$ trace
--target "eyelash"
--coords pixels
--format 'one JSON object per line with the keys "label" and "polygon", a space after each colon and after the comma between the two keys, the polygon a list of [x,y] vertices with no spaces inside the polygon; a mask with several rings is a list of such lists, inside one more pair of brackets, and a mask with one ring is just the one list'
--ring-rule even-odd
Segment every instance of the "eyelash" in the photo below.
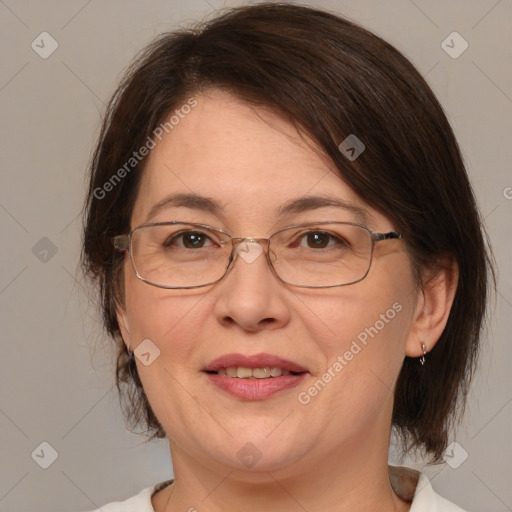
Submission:
{"label": "eyelash", "polygon": [[[327,231],[313,230],[302,232],[298,236],[294,236],[292,243],[296,246],[300,246],[300,241],[304,240],[308,235],[314,234],[318,234],[329,237],[329,242],[332,241],[346,245],[347,245],[347,242],[334,234]],[[211,237],[207,234],[203,232],[199,231],[195,231],[189,230],[190,231],[185,231],[175,234],[171,237],[166,240],[163,245],[166,247],[172,247],[174,241],[179,239],[183,240],[183,237],[191,234],[204,236],[208,241],[213,241]],[[222,245],[222,242],[215,242],[219,245]],[[299,244],[296,244],[297,240],[299,240]],[[331,248],[332,244],[327,246]],[[180,248],[184,248],[181,245]]]}

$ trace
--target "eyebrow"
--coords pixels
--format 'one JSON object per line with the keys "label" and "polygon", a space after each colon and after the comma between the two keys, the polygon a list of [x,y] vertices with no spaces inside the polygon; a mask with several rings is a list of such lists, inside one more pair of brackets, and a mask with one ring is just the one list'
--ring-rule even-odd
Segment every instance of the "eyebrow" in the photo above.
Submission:
{"label": "eyebrow", "polygon": [[358,221],[364,224],[368,222],[368,213],[366,209],[336,197],[324,195],[318,195],[314,196],[305,196],[297,199],[289,200],[276,210],[279,216],[284,216],[296,213],[300,213],[311,210],[326,207],[336,207],[346,210],[354,215]]}
{"label": "eyebrow", "polygon": [[[288,201],[276,209],[277,216],[285,216],[304,212],[325,207],[336,207],[346,210],[354,215],[361,223],[366,224],[368,220],[368,213],[366,209],[336,197],[325,195],[317,195],[313,196],[306,196]],[[159,213],[164,210],[171,207],[184,207],[208,212],[222,218],[223,205],[215,199],[193,193],[175,193],[167,196],[152,206],[146,218],[147,223]]]}
{"label": "eyebrow", "polygon": [[211,198],[192,193],[175,193],[167,196],[152,206],[146,218],[146,222],[148,222],[156,216],[157,214],[166,209],[173,206],[180,207],[185,207],[202,211],[206,211],[218,216],[221,216],[223,207],[219,202]]}

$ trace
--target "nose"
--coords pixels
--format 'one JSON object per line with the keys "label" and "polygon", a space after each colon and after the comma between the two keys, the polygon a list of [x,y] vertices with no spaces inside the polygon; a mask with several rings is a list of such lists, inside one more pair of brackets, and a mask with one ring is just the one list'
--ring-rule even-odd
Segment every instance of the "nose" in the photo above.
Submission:
{"label": "nose", "polygon": [[284,326],[290,321],[290,310],[286,300],[287,286],[274,275],[267,260],[264,247],[255,241],[242,241],[236,248],[232,264],[224,278],[217,285],[218,299],[215,303],[215,314],[218,321],[225,326],[231,326],[236,325],[244,331],[253,332],[266,329],[276,329]]}

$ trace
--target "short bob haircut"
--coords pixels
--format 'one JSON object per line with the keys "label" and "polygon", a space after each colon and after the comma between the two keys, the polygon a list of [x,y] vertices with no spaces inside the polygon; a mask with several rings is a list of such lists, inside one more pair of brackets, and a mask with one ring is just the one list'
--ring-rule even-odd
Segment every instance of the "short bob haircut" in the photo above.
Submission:
{"label": "short bob haircut", "polygon": [[[405,57],[384,40],[336,14],[295,4],[265,3],[228,9],[209,21],[159,36],[136,57],[109,103],[91,162],[88,193],[85,204],[81,269],[99,291],[104,328],[117,345],[116,383],[125,417],[132,427],[143,426],[150,439],[167,436],[145,396],[133,357],[129,358],[116,318],[116,305],[124,304],[123,255],[115,252],[110,237],[130,231],[130,220],[146,158],[142,158],[127,173],[120,170],[149,139],[160,124],[191,97],[212,88],[224,91],[254,106],[273,109],[318,144],[318,150],[332,160],[341,178],[372,206],[392,219],[403,236],[419,288],[426,271],[438,269],[440,255],[453,255],[459,266],[458,288],[446,327],[423,367],[416,359],[406,357],[397,382],[392,421],[405,453],[416,447],[439,462],[454,424],[461,419],[471,378],[474,374],[490,284],[494,277],[492,255],[455,136],[437,99],[421,75]],[[357,159],[351,161],[340,152],[339,143],[354,133],[367,147]]]}

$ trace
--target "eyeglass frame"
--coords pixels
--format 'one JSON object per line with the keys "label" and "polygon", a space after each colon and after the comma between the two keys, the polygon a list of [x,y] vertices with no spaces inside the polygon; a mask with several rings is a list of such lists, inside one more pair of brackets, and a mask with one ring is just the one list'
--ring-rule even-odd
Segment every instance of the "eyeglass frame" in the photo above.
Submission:
{"label": "eyeglass frame", "polygon": [[[241,237],[233,237],[223,229],[204,224],[180,221],[168,221],[143,224],[133,228],[130,232],[111,237],[111,241],[115,249],[121,252],[126,252],[130,255],[130,259],[137,278],[146,283],[154,286],[166,289],[190,289],[199,288],[215,284],[222,280],[227,274],[229,269],[233,266],[238,254],[236,247],[243,242],[253,242],[258,243],[261,247],[261,242],[265,242],[265,247],[264,251],[267,262],[273,274],[282,282],[291,286],[303,288],[320,289],[337,287],[351,285],[359,282],[366,278],[370,270],[373,259],[374,247],[376,242],[393,239],[403,239],[403,235],[399,232],[395,231],[391,231],[386,233],[374,232],[368,227],[359,223],[340,221],[321,221],[292,225],[282,228],[275,232],[267,238]],[[297,285],[284,280],[276,271],[270,259],[270,239],[279,233],[288,229],[325,224],[341,224],[355,226],[362,228],[370,234],[371,246],[368,268],[363,276],[356,280],[346,283],[325,286],[305,285]],[[174,224],[184,224],[221,233],[229,238],[232,246],[225,271],[219,279],[205,284],[190,286],[171,286],[158,284],[142,277],[137,270],[134,259],[132,249],[132,236],[134,232],[141,228]]]}

